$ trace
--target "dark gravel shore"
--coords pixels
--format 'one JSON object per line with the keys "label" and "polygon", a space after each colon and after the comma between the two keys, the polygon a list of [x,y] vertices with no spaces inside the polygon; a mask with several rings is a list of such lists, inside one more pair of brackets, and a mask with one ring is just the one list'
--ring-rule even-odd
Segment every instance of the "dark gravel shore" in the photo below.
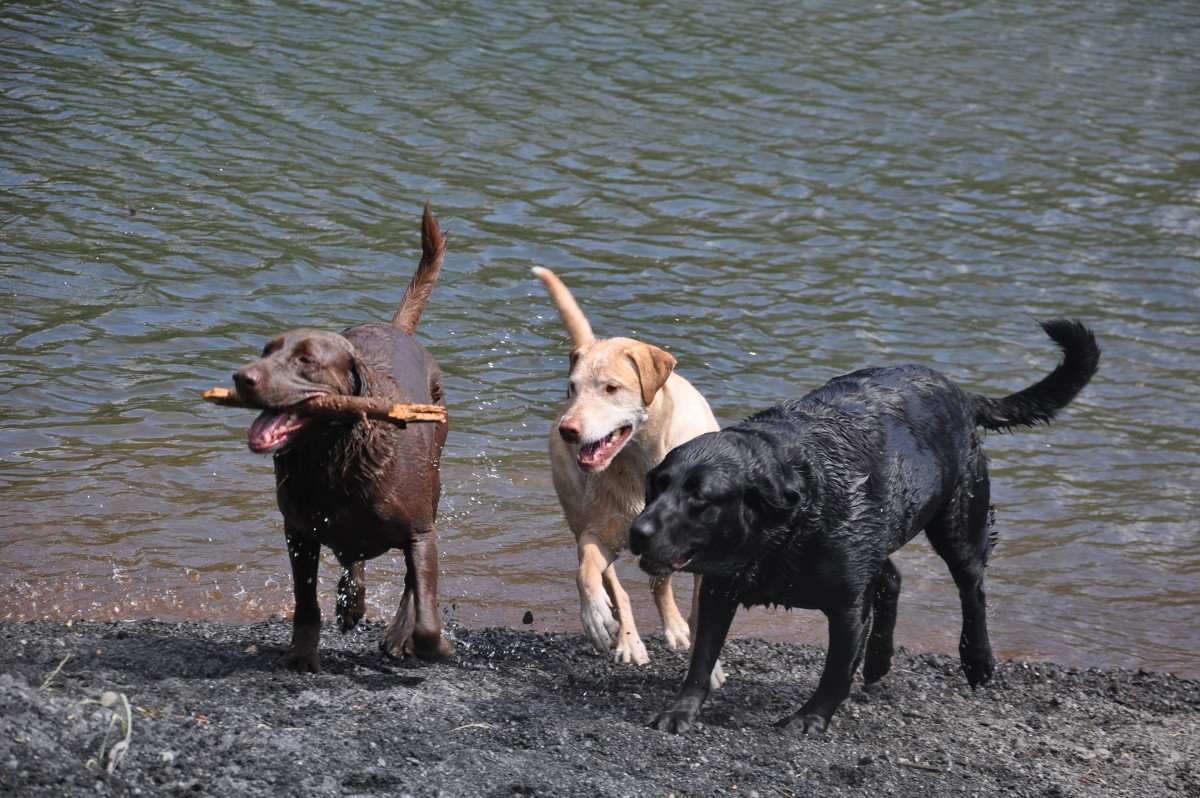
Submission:
{"label": "dark gravel shore", "polygon": [[814,688],[824,655],[821,649],[747,639],[731,640],[723,657],[730,680],[703,708],[700,728],[682,737],[653,731],[644,723],[670,701],[685,669],[685,658],[651,637],[651,666],[618,666],[591,652],[581,634],[450,627],[459,654],[447,664],[393,663],[377,652],[378,622],[344,637],[327,629],[322,639],[325,673],[301,677],[272,666],[291,630],[289,621],[274,620],[251,626],[145,621],[0,623],[0,793],[23,796],[163,795],[286,796],[801,796],[1200,796],[1200,683],[1156,673],[1005,662],[992,686],[972,693],[952,657],[900,651],[890,676],[867,694],[857,685],[824,737],[802,738],[772,726]]}

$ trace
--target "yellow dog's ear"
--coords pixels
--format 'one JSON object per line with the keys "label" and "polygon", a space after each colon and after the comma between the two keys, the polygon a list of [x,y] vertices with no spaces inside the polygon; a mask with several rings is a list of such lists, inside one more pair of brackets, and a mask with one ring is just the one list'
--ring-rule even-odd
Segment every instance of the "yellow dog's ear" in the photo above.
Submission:
{"label": "yellow dog's ear", "polygon": [[670,376],[676,363],[676,359],[666,351],[647,344],[639,344],[628,349],[626,353],[634,362],[639,377],[643,402],[648,406],[652,404],[655,394],[663,387]]}
{"label": "yellow dog's ear", "polygon": [[590,348],[593,342],[589,341],[573,346],[569,354],[568,374],[573,373],[578,362],[586,350]]}

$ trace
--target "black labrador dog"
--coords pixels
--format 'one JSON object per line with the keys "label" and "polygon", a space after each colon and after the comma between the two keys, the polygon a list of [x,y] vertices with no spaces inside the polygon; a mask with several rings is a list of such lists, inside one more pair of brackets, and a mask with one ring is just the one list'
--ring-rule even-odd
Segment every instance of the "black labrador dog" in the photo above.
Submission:
{"label": "black labrador dog", "polygon": [[992,541],[988,471],[977,427],[1000,431],[1047,422],[1076,396],[1097,370],[1099,350],[1092,332],[1075,320],[1044,321],[1042,328],[1063,349],[1064,361],[1039,383],[999,400],[965,392],[939,373],[918,365],[863,370],[836,378],[800,399],[788,400],[730,428],[698,437],[673,450],[647,477],[647,505],[631,526],[630,547],[648,574],[663,575],[681,570],[703,574],[699,620],[689,670],[673,706],[653,719],[652,727],[680,734],[692,726],[709,691],[710,676],[738,606],[771,605],[821,610],[828,618],[829,647],[818,687],[806,704],[778,724],[819,735],[849,692],[853,672],[862,661],[864,681],[870,685],[889,671],[901,576],[889,557],[922,530],[948,566],[960,594],[963,618],[959,657],[971,687],[988,682],[995,666],[986,626],[983,576]]}
{"label": "black labrador dog", "polygon": [[305,415],[283,410],[318,395],[345,395],[387,398],[397,403],[445,405],[441,370],[413,333],[435,287],[444,258],[446,241],[427,205],[422,222],[422,258],[390,323],[366,323],[338,333],[296,328],[267,342],[262,358],[239,369],[233,377],[239,396],[265,409],[247,433],[250,450],[274,454],[277,502],[283,516],[295,594],[292,646],[279,659],[283,666],[301,673],[321,671],[318,647],[320,620],[316,582],[321,545],[330,548],[344,569],[337,588],[336,609],[342,631],[353,629],[365,614],[364,562],[395,548],[403,549],[406,564],[405,587],[398,611],[381,638],[380,649],[397,660],[413,654],[431,662],[447,658],[455,649],[442,635],[436,600],[438,569],[435,520],[440,492],[439,460],[447,434],[447,423],[420,423],[401,428],[386,422]]}

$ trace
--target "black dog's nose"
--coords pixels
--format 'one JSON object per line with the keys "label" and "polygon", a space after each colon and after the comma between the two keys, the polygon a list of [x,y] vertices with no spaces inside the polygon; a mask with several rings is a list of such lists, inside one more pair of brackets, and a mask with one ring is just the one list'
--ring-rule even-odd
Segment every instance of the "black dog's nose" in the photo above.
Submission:
{"label": "black dog's nose", "polygon": [[629,545],[630,551],[634,556],[639,556],[644,552],[646,547],[653,532],[651,525],[645,519],[637,518],[630,527],[629,538]]}

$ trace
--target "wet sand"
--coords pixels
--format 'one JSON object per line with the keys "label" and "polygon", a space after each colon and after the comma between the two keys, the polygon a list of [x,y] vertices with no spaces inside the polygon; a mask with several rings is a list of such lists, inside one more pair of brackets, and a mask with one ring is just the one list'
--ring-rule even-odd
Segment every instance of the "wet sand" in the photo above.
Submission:
{"label": "wet sand", "polygon": [[371,622],[344,636],[326,628],[321,642],[325,672],[305,677],[281,671],[272,664],[290,637],[290,621],[276,619],[244,627],[204,622],[0,622],[0,793],[23,796],[258,795],[335,796],[859,796],[863,795],[1200,796],[1200,682],[1158,673],[1115,669],[1075,669],[1040,663],[1002,662],[994,685],[972,692],[953,657],[900,650],[889,677],[866,693],[859,681],[823,737],[805,738],[773,726],[814,688],[825,652],[817,647],[748,639],[730,640],[723,657],[730,680],[703,707],[700,727],[682,737],[650,730],[645,722],[670,702],[685,670],[685,654],[666,650],[659,635],[650,637],[651,665],[619,666],[592,652],[581,634],[449,627],[459,649],[453,661],[438,665],[386,660],[374,647],[383,625]]}

